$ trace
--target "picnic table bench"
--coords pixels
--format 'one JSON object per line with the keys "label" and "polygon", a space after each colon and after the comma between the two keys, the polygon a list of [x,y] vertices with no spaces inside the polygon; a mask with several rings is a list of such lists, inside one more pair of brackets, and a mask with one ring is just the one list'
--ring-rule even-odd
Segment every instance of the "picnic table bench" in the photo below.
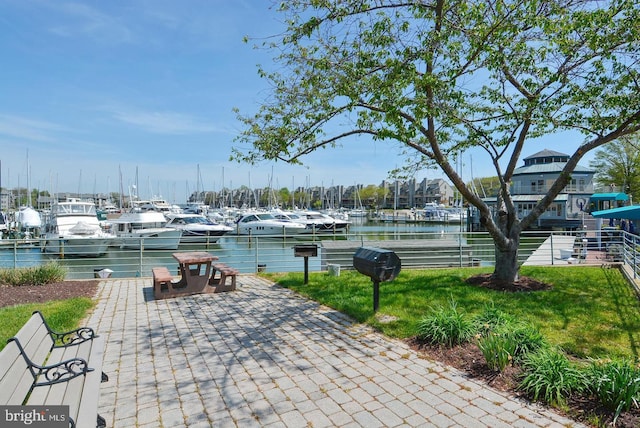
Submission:
{"label": "picnic table bench", "polygon": [[[233,291],[236,290],[236,277],[239,273],[239,271],[223,263],[217,263],[212,265],[212,273],[209,282],[210,285],[215,286],[215,292]],[[231,281],[230,284],[227,284],[228,277]],[[219,273],[219,276],[216,275]]]}
{"label": "picnic table bench", "polygon": [[67,332],[56,332],[51,330],[41,313],[36,311],[15,336],[10,339],[0,353],[0,405],[59,406],[69,406],[69,426],[82,428],[87,427],[105,427],[107,422],[98,414],[100,383],[109,379],[102,371],[104,341],[92,328],[84,327]]}

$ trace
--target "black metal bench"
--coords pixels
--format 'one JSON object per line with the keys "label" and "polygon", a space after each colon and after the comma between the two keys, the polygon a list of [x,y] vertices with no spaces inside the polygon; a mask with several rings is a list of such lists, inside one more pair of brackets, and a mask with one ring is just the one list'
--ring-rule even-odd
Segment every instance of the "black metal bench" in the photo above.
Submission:
{"label": "black metal bench", "polygon": [[101,383],[109,379],[102,371],[104,340],[96,334],[93,329],[86,327],[63,333],[52,331],[47,324],[41,313],[36,311],[29,320],[7,344],[0,354],[0,405],[19,405],[42,406],[67,405],[69,409],[70,427],[105,427],[107,422],[98,414],[98,405]]}

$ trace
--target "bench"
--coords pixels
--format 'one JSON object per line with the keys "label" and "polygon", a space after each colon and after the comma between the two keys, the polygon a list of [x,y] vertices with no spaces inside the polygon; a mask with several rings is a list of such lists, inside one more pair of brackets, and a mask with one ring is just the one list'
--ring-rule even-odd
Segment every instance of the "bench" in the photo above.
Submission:
{"label": "bench", "polygon": [[85,327],[62,333],[51,330],[40,312],[36,311],[15,336],[10,339],[0,353],[0,405],[59,406],[69,406],[69,426],[81,428],[88,427],[105,427],[107,422],[98,414],[98,404],[101,383],[109,379],[102,371],[104,344],[103,338],[95,334],[93,329]]}
{"label": "bench", "polygon": [[154,290],[154,295],[156,299],[160,298],[164,295],[174,295],[173,282],[173,277],[167,267],[162,267],[153,267],[152,270]]}
{"label": "bench", "polygon": [[[210,285],[215,286],[215,292],[221,292],[232,291],[236,290],[236,277],[239,273],[239,271],[225,264],[221,263],[217,263],[212,265],[212,273],[209,282]],[[230,284],[227,284],[227,278],[230,278],[231,282]],[[216,275],[219,273],[219,276]]]}

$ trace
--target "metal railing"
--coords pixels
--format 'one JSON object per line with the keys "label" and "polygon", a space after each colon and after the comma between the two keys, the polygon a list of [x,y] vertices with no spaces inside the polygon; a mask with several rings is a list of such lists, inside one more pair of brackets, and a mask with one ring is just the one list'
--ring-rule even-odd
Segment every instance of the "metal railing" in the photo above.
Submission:
{"label": "metal railing", "polygon": [[[338,265],[344,269],[352,269],[352,258],[356,249],[362,246],[379,247],[394,250],[401,259],[403,268],[489,266],[495,264],[495,247],[492,239],[487,233],[475,232],[410,232],[378,231],[365,233],[340,233],[320,235],[276,236],[242,236],[231,234],[223,236],[216,243],[181,244],[177,250],[124,249],[117,246],[110,247],[105,254],[97,257],[75,257],[44,252],[40,240],[14,240],[6,239],[0,241],[0,268],[20,268],[55,262],[67,269],[67,279],[83,279],[97,277],[99,272],[105,270],[112,271],[110,276],[115,278],[151,276],[151,269],[156,266],[165,266],[177,274],[177,263],[171,254],[178,251],[207,251],[216,256],[223,262],[236,268],[242,273],[303,271],[304,265],[303,259],[294,255],[294,245],[309,243],[318,245],[318,256],[308,258],[309,271],[326,271],[330,265]],[[526,232],[521,235],[518,259],[521,264],[530,259],[532,255],[546,240],[550,245],[550,251],[536,260],[537,264],[553,265],[571,263],[604,263],[608,261],[619,261],[633,267],[633,272],[640,277],[640,237],[621,231],[581,231],[576,233],[562,232]],[[597,253],[596,257],[588,257],[579,249],[583,239],[587,239],[585,253]],[[571,251],[569,260],[560,250]],[[148,241],[154,238],[144,238]]]}

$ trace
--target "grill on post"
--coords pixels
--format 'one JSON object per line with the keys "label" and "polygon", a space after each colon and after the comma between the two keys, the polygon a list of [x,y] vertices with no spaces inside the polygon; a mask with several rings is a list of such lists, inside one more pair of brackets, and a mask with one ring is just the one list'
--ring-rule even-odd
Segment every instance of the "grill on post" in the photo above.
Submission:
{"label": "grill on post", "polygon": [[360,247],[355,253],[353,257],[353,267],[360,273],[369,276],[373,283],[374,289],[373,298],[374,312],[378,311],[379,301],[379,283],[385,281],[390,281],[396,278],[401,269],[401,262],[398,256],[393,251],[384,249],[369,247]]}
{"label": "grill on post", "polygon": [[308,257],[316,257],[318,252],[318,246],[315,244],[300,244],[294,246],[294,257],[304,257],[304,284],[306,285],[308,282]]}

